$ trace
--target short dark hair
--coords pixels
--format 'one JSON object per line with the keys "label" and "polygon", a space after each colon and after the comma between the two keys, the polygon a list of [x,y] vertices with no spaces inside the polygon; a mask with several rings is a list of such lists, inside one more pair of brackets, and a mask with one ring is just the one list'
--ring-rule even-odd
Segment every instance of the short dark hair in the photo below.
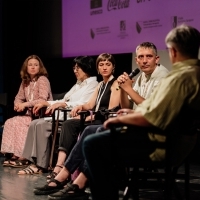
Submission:
{"label": "short dark hair", "polygon": [[108,53],[103,53],[99,55],[96,60],[96,68],[98,68],[98,66],[99,62],[109,60],[107,61],[111,62],[114,67],[115,67],[115,63],[116,63],[114,58],[113,55],[112,55]]}
{"label": "short dark hair", "polygon": [[173,45],[175,46],[173,47],[183,55],[192,58],[198,58],[198,54],[200,45],[200,33],[196,28],[183,24],[179,26],[178,26],[170,31],[167,35],[165,40],[166,44]]}
{"label": "short dark hair", "polygon": [[153,43],[149,42],[144,42],[140,44],[136,47],[136,54],[137,56],[137,52],[139,48],[149,48],[153,50],[156,56],[157,54],[157,49],[155,45]]}
{"label": "short dark hair", "polygon": [[94,76],[95,72],[95,66],[93,58],[89,56],[80,56],[76,57],[73,61],[73,65],[77,64],[88,76]]}

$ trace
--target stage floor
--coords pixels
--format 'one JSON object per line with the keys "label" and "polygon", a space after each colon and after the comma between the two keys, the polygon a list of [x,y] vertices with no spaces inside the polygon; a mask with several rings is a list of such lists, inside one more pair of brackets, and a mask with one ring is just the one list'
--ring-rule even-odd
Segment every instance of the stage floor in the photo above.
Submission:
{"label": "stage floor", "polygon": [[[33,188],[36,186],[40,186],[46,183],[46,177],[48,173],[33,175],[17,175],[19,168],[3,167],[1,163],[0,166],[0,200],[48,200],[47,195],[42,195],[38,196],[33,194]],[[200,198],[200,164],[191,164],[191,168],[190,173],[191,176],[190,181],[190,185],[191,193],[190,191],[191,200],[199,200]],[[156,190],[152,184],[148,185],[148,184],[144,187],[148,187],[146,188],[140,189],[140,199],[143,200],[161,200],[163,195],[163,194],[162,190]],[[181,193],[184,193],[184,185],[183,181],[179,180],[178,181],[178,186],[180,189]],[[0,156],[0,161],[2,162],[4,158]],[[181,171],[184,168],[180,168]],[[119,193],[122,194],[122,192]],[[123,198],[118,198],[121,199]]]}

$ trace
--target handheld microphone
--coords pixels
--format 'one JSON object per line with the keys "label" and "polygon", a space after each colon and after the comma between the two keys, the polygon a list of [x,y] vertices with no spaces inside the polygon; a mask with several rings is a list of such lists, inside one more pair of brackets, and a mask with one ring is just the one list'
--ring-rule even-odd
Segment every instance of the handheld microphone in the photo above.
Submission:
{"label": "handheld microphone", "polygon": [[[128,75],[130,79],[131,79],[139,73],[141,71],[137,68],[134,70]],[[120,89],[120,86],[119,86],[115,89],[118,90]]]}

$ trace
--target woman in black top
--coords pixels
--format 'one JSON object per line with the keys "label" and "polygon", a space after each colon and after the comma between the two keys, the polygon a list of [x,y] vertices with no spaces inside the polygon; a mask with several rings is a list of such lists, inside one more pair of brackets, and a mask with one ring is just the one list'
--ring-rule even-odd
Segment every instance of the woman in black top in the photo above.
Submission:
{"label": "woman in black top", "polygon": [[[102,76],[103,80],[98,85],[90,99],[86,104],[75,107],[71,112],[71,116],[75,118],[63,122],[60,135],[59,142],[59,146],[58,150],[59,150],[57,163],[52,174],[54,178],[59,172],[62,168],[66,159],[73,147],[76,143],[81,128],[80,125],[80,121],[79,117],[81,117],[76,113],[82,110],[92,110],[97,111],[101,109],[110,109],[114,107],[119,106],[120,92],[116,90],[118,84],[113,75],[115,67],[115,61],[113,56],[106,53],[104,53],[99,55],[96,61],[96,66],[98,74]],[[20,170],[18,174],[29,174],[29,170],[25,168],[26,169]],[[90,120],[94,120],[94,116],[87,116],[86,121]],[[30,167],[34,170],[33,166]]]}
{"label": "woman in black top", "polygon": [[[104,109],[111,109],[115,107],[119,106],[120,92],[115,89],[119,86],[113,75],[115,67],[115,61],[112,55],[106,53],[102,53],[104,54],[99,55],[96,61],[96,64],[98,73],[102,75],[103,79],[99,84],[93,94],[90,100],[86,104],[75,107],[71,112],[71,114],[74,118],[78,118],[77,113],[83,110],[92,110],[96,111]],[[69,177],[71,169],[68,170],[65,165],[63,168],[63,166],[67,156],[70,152],[77,140],[78,135],[80,131],[80,119],[73,119],[67,121],[63,124],[61,133],[60,140],[59,154],[56,167],[54,169],[53,176],[55,176],[55,179],[51,179],[49,183],[43,187],[39,187],[35,188],[34,193],[37,194],[48,194],[53,193],[57,191],[63,187],[61,182]],[[88,116],[85,120],[95,120],[94,115],[92,116]],[[83,173],[81,173],[81,178],[83,182],[87,179]],[[79,151],[74,150],[74,153],[80,154],[81,145],[78,146]],[[81,164],[78,161],[75,165]],[[73,158],[73,155],[70,154],[70,157]],[[73,160],[71,164],[73,167]],[[60,169],[62,171],[59,173]],[[79,142],[77,142],[77,146]],[[59,177],[61,178],[59,181]],[[101,122],[98,123],[101,124]]]}

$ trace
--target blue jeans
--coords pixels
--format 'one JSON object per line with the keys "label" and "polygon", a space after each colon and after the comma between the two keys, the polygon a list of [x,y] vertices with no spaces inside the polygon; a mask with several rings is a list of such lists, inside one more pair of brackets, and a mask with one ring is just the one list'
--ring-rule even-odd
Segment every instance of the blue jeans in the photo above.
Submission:
{"label": "blue jeans", "polygon": [[83,153],[87,163],[89,174],[89,178],[91,191],[93,200],[117,200],[119,199],[118,195],[120,180],[119,176],[120,172],[119,170],[126,166],[127,168],[131,163],[142,162],[151,162],[149,156],[155,149],[155,144],[149,140],[148,135],[145,131],[132,130],[124,132],[123,128],[118,128],[116,132],[114,132],[107,130],[98,134],[91,135],[86,137],[83,142]]}
{"label": "blue jeans", "polygon": [[66,161],[65,162],[64,166],[68,169],[71,174],[79,167],[80,171],[84,173],[87,177],[88,174],[87,169],[87,164],[85,163],[85,159],[84,159],[82,151],[82,147],[83,141],[85,137],[94,133],[100,128],[103,126],[101,125],[90,125],[86,127],[82,133],[79,139],[71,151]]}

